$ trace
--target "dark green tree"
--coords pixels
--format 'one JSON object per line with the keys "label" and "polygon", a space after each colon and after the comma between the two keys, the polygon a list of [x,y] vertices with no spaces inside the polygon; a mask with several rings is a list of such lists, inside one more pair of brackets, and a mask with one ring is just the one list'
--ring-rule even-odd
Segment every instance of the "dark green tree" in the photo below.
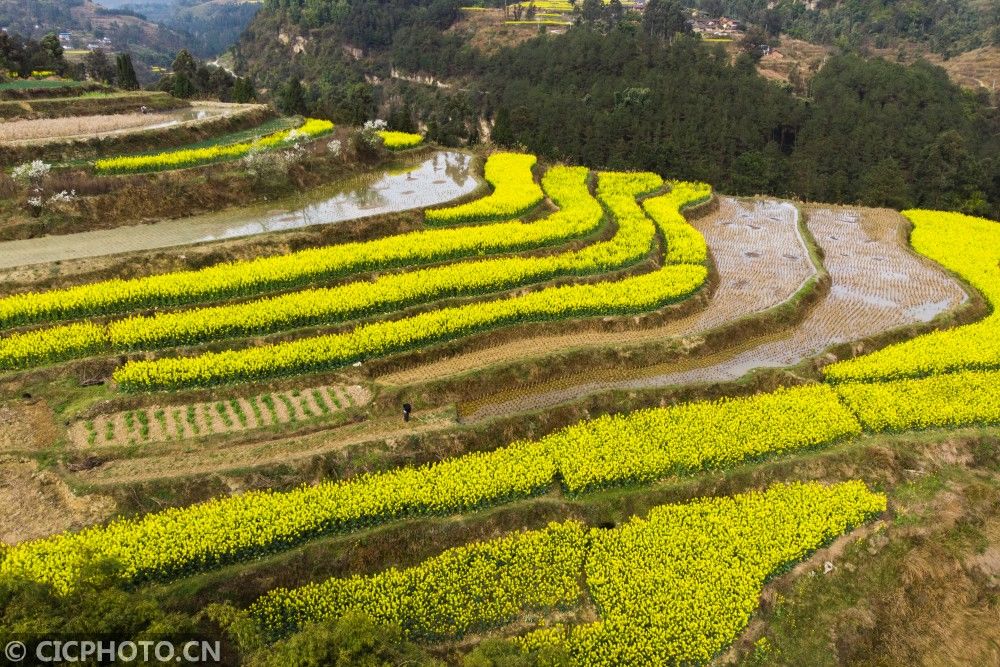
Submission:
{"label": "dark green tree", "polygon": [[171,93],[174,97],[185,99],[192,97],[195,92],[194,85],[186,73],[182,72],[178,72],[174,74],[172,82]]}
{"label": "dark green tree", "polygon": [[307,111],[307,106],[305,92],[301,82],[298,78],[291,78],[280,90],[276,102],[280,111],[287,114],[305,114]]}
{"label": "dark green tree", "polygon": [[618,25],[623,21],[625,13],[624,7],[621,0],[610,0],[606,8],[607,20],[610,28]]}
{"label": "dark green tree", "polygon": [[737,45],[741,52],[745,53],[755,61],[759,61],[767,52],[774,42],[773,37],[764,29],[758,26],[751,26],[740,40]]}
{"label": "dark green tree", "polygon": [[103,50],[97,49],[89,52],[84,58],[83,63],[86,74],[90,79],[104,83],[113,84],[115,79],[116,71],[107,55]]}
{"label": "dark green tree", "polygon": [[913,206],[913,202],[909,193],[910,187],[899,163],[895,158],[888,157],[881,160],[865,173],[862,179],[860,198],[862,203],[871,206],[887,206],[898,210],[902,210]]}
{"label": "dark green tree", "polygon": [[51,67],[57,67],[63,63],[64,50],[57,35],[53,33],[49,33],[42,38],[40,45],[47,56]]}
{"label": "dark green tree", "polygon": [[918,204],[926,208],[936,208],[961,211],[973,215],[988,215],[988,208],[983,190],[986,178],[982,164],[968,149],[964,138],[957,130],[948,130],[938,135],[935,139],[923,152],[917,164],[915,176],[922,186]]}
{"label": "dark green tree", "polygon": [[516,144],[516,140],[511,121],[511,116],[507,107],[501,107],[496,113],[490,137],[492,142],[500,146],[512,147]]}
{"label": "dark green tree", "polygon": [[182,49],[177,55],[172,64],[172,71],[178,75],[184,74],[188,80],[192,80],[196,77],[198,69],[198,63],[192,54],[186,49]]}
{"label": "dark green tree", "polygon": [[582,0],[580,11],[580,17],[585,24],[593,25],[602,20],[604,16],[604,8],[602,0]]}
{"label": "dark green tree", "polygon": [[689,32],[690,28],[687,23],[687,15],[682,5],[676,0],[649,0],[643,15],[643,32],[649,37],[662,40],[672,40],[675,34]]}
{"label": "dark green tree", "polygon": [[66,594],[59,594],[49,586],[28,580],[5,577],[0,580],[0,644],[26,637],[57,637],[61,635],[84,637],[114,636],[118,639],[162,639],[173,633],[192,633],[195,629],[192,619],[183,615],[168,612],[161,607],[154,597],[138,592],[124,591],[116,587],[114,573],[117,567],[110,562],[90,564],[83,574],[82,583]]}
{"label": "dark green tree", "polygon": [[121,53],[116,57],[118,86],[125,90],[139,90],[139,85],[130,53]]}
{"label": "dark green tree", "polygon": [[233,101],[239,103],[248,103],[256,100],[256,92],[251,82],[248,78],[240,77],[234,82],[232,97]]}

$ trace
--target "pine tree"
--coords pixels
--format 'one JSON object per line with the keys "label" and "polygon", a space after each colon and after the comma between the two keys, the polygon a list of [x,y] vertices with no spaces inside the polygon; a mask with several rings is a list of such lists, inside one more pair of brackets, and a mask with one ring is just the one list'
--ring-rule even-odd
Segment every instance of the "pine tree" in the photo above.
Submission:
{"label": "pine tree", "polygon": [[131,57],[130,53],[123,53],[118,55],[116,59],[117,63],[118,86],[125,90],[139,90],[139,85]]}
{"label": "pine tree", "polygon": [[305,114],[307,110],[304,88],[298,78],[293,78],[280,90],[277,101],[277,106],[283,113],[290,114]]}
{"label": "pine tree", "polygon": [[252,102],[256,97],[256,92],[252,84],[248,78],[237,78],[233,88],[232,97],[234,102],[241,103],[245,103]]}

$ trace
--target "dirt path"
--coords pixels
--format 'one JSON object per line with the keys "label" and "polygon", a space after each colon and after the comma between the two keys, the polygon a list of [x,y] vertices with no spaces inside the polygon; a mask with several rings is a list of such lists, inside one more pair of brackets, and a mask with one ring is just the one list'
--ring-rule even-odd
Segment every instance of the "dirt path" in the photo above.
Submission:
{"label": "dirt path", "polygon": [[720,277],[720,284],[708,307],[692,316],[669,322],[659,327],[618,332],[595,332],[526,338],[482,350],[465,353],[377,378],[379,383],[401,385],[451,376],[493,365],[575,348],[635,344],[671,337],[687,336],[779,305],[791,297],[816,272],[809,260],[805,244],[799,233],[797,209],[789,203],[770,200],[741,201],[721,196],[718,211],[692,222],[705,237],[715,260]]}
{"label": "dirt path", "polygon": [[98,115],[11,121],[0,124],[0,144],[15,146],[29,145],[42,146],[47,144],[100,138],[172,127],[195,127],[217,119],[266,108],[262,105],[251,105],[211,102],[193,102],[191,107],[160,112]]}
{"label": "dirt path", "polygon": [[836,344],[864,338],[909,324],[929,321],[940,313],[958,306],[967,298],[960,285],[937,266],[913,253],[906,245],[903,234],[905,220],[894,211],[839,208],[814,208],[809,211],[808,226],[826,256],[824,261],[832,282],[830,294],[788,335],[756,343],[700,361],[693,367],[676,367],[643,377],[610,382],[587,382],[488,404],[465,418],[468,422],[494,416],[544,408],[599,391],[655,388],[696,383],[736,380],[754,369],[791,366]]}

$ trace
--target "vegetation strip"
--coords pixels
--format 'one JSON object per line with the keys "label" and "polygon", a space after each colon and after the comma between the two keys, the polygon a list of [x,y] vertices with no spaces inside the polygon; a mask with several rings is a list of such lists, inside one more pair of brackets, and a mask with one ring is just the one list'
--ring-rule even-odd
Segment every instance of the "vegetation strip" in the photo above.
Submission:
{"label": "vegetation strip", "polygon": [[988,425],[1000,425],[1000,372],[965,372],[911,380],[867,384],[845,383],[836,387],[838,393],[849,407],[857,414],[865,428],[870,431],[903,431],[928,428],[968,426],[973,424]]}
{"label": "vegetation strip", "polygon": [[886,498],[856,481],[827,486],[816,483],[775,485],[764,491],[663,506],[614,530],[588,529],[576,521],[550,524],[546,529],[514,534],[490,541],[460,546],[405,570],[390,569],[377,575],[330,579],[293,589],[275,589],[251,605],[246,614],[271,640],[300,629],[307,623],[337,618],[352,610],[362,610],[380,622],[399,625],[408,636],[423,639],[460,636],[472,630],[500,626],[528,610],[569,608],[589,596],[603,617],[598,622],[569,628],[558,626],[532,632],[520,642],[528,650],[548,643],[572,657],[572,664],[678,664],[707,661],[738,635],[757,606],[760,590],[768,577],[886,508]]}
{"label": "vegetation strip", "polygon": [[[583,275],[612,270],[637,262],[648,253],[653,241],[654,228],[649,224],[621,228],[613,239],[572,252],[542,257],[517,257],[465,262],[410,272],[382,276],[371,282],[357,282],[326,289],[312,289],[259,301],[114,321],[108,329],[110,344],[117,349],[146,349],[203,342],[229,336],[268,333],[306,325],[331,323],[379,313],[445,298],[494,292],[561,275]],[[602,206],[589,194],[586,169],[557,167],[549,171],[543,180],[547,193],[561,209],[552,216],[559,218],[566,227],[598,227],[603,215]]]}
{"label": "vegetation strip", "polygon": [[485,168],[485,179],[496,188],[489,196],[453,207],[425,210],[425,220],[430,225],[448,225],[495,221],[512,218],[526,213],[539,204],[545,198],[542,190],[534,180],[531,169],[536,163],[535,156],[526,154],[504,153],[494,153],[487,162]]}
{"label": "vegetation strip", "polygon": [[256,151],[270,150],[293,144],[301,140],[311,140],[329,133],[333,131],[333,122],[314,119],[307,119],[301,127],[277,132],[248,142],[194,149],[175,150],[146,156],[124,156],[100,159],[93,162],[97,173],[112,174],[136,173],[184,168],[206,164],[217,161],[242,157]]}
{"label": "vegetation strip", "polygon": [[920,210],[910,210],[903,213],[914,225],[912,244],[917,251],[963,277],[984,295],[993,308],[992,314],[980,322],[926,335],[882,349],[866,356],[833,364],[823,369],[826,379],[833,382],[877,381],[919,377],[940,373],[967,370],[986,370],[1000,368],[1000,233],[1000,226],[997,222],[956,213]]}
{"label": "vegetation strip", "polygon": [[[652,465],[637,476],[635,462],[625,456],[607,456],[608,447],[617,442],[638,455],[646,442],[661,475],[729,465],[775,453],[828,444],[861,431],[859,426],[827,387],[809,387],[694,407],[663,408],[659,417],[649,410],[613,421],[614,432],[606,420],[578,424],[536,441],[520,441],[490,453],[475,453],[429,465],[367,475],[341,482],[329,482],[284,493],[252,492],[161,512],[14,546],[0,565],[0,572],[18,572],[64,589],[72,587],[82,565],[92,557],[109,557],[119,562],[123,579],[130,581],[168,578],[275,551],[327,532],[371,526],[408,515],[454,513],[528,497],[544,491],[560,476],[570,492],[587,490],[599,484],[617,484],[653,478]],[[815,425],[793,424],[792,431],[770,445],[766,438],[770,423],[787,424],[790,416],[812,401],[819,407],[804,414],[818,415]],[[719,432],[713,440],[705,439],[704,425],[690,418],[691,412],[713,416],[715,424],[722,418],[736,417],[736,425]],[[610,438],[599,453],[588,453],[585,448],[600,438]],[[680,443],[702,442],[702,447],[673,450],[671,437]]]}
{"label": "vegetation strip", "polygon": [[386,130],[378,131],[378,135],[383,141],[384,147],[390,150],[404,150],[416,147],[423,143],[424,139],[423,135],[412,133]]}
{"label": "vegetation strip", "polygon": [[[289,342],[187,357],[173,357],[147,361],[131,361],[118,368],[112,377],[125,391],[142,391],[213,385],[327,370],[370,358],[383,356],[509,324],[586,316],[646,312],[687,297],[703,284],[708,274],[704,265],[680,264],[665,266],[653,272],[612,282],[555,287],[501,300],[442,309],[398,320],[367,324],[345,333],[301,339]],[[601,182],[599,196],[623,229],[640,223],[646,217],[634,198],[650,189],[653,179],[648,174],[623,174]],[[709,191],[707,186],[678,183],[667,196],[676,210],[706,197]]]}
{"label": "vegetation strip", "polygon": [[[331,288],[306,290],[264,300],[130,318],[112,322],[107,326],[76,324],[20,334],[0,340],[0,368],[21,369],[38,364],[90,355],[100,350],[154,349],[176,345],[190,345],[238,335],[264,334],[304,326],[331,323],[379,313],[437,299],[494,292],[561,275],[583,275],[618,269],[641,260],[653,244],[655,228],[646,217],[630,218],[613,239],[573,252],[541,257],[517,257],[464,263],[380,277],[372,282],[357,282]],[[586,168],[555,167],[547,173],[544,180],[548,193],[563,209],[554,214],[566,227],[598,227],[604,213],[599,203],[589,194]],[[650,190],[660,186],[659,178],[649,180]]]}
{"label": "vegetation strip", "polygon": [[175,272],[127,280],[115,279],[57,290],[19,294],[0,298],[0,329],[95,315],[121,314],[140,309],[176,306],[250,296],[297,287],[319,279],[336,277],[360,271],[376,271],[478,255],[530,249],[583,236],[597,229],[591,220],[551,217],[529,224],[513,221],[462,229],[437,229],[414,232],[370,241],[349,243],[300,251],[285,255],[224,263],[198,270]]}

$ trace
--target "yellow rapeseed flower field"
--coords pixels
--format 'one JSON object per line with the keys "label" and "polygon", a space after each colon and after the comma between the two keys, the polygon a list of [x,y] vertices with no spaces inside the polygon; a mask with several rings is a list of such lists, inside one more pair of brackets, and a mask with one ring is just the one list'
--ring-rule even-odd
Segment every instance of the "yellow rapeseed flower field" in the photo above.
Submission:
{"label": "yellow rapeseed flower field", "polygon": [[654,508],[646,519],[637,518],[614,530],[586,529],[576,521],[550,524],[546,529],[508,535],[498,539],[456,547],[407,570],[391,569],[375,575],[335,578],[294,589],[275,589],[249,607],[248,615],[273,639],[299,629],[308,623],[338,618],[350,610],[363,610],[381,623],[399,624],[408,636],[422,639],[451,638],[506,623],[529,611],[573,607],[589,594],[602,618],[598,623],[570,628],[547,628],[523,639],[526,649],[555,644],[564,647],[578,665],[666,664],[700,664],[708,661],[739,634],[758,605],[760,591],[767,577],[886,508],[886,497],[870,492],[861,481],[825,486],[816,483],[776,485],[767,490]]}
{"label": "yellow rapeseed flower field", "polygon": [[544,197],[542,190],[535,181],[531,169],[538,161],[534,155],[513,153],[493,153],[485,165],[485,178],[494,187],[494,191],[488,196],[463,204],[446,208],[429,209],[425,211],[425,220],[429,225],[448,225],[495,221],[514,217],[524,214],[540,203]]}
{"label": "yellow rapeseed flower field", "polygon": [[[645,312],[686,297],[699,288],[707,277],[707,269],[701,264],[669,264],[656,271],[614,282],[553,287],[506,299],[441,309],[398,320],[370,323],[346,333],[306,338],[284,343],[184,357],[170,357],[147,361],[129,362],[115,371],[114,378],[124,390],[151,390],[214,385],[319,371],[339,367],[361,360],[383,356],[509,324],[593,315]],[[647,218],[635,198],[663,183],[657,175],[628,173],[604,175],[600,182],[599,197],[612,213],[622,228],[640,227]],[[709,193],[708,187],[677,184],[669,196],[677,209],[693,198],[698,202]]]}
{"label": "yellow rapeseed flower field", "polygon": [[941,427],[961,427],[973,425],[1000,425],[1000,372],[962,372],[918,379],[866,384],[846,383],[836,386],[837,391],[844,401],[859,417],[867,431],[903,431]]}
{"label": "yellow rapeseed flower field", "polygon": [[[122,314],[135,310],[176,306],[250,296],[302,286],[312,281],[331,278],[361,271],[376,271],[472,256],[537,248],[585,235],[597,229],[591,216],[550,216],[529,224],[513,221],[459,229],[436,229],[414,232],[362,242],[347,243],[275,256],[217,264],[198,270],[174,272],[127,280],[115,279],[43,292],[29,292],[0,298],[0,328],[55,321],[86,316]],[[586,177],[586,168],[553,168],[550,183],[561,182],[561,188]],[[530,179],[531,159],[522,161],[523,177]],[[495,158],[486,161],[488,170]]]}
{"label": "yellow rapeseed flower field", "polygon": [[705,665],[733,641],[746,626],[759,601],[760,591],[769,576],[886,509],[886,496],[869,491],[860,480],[826,486],[815,483],[776,484],[763,492],[753,492],[655,508],[646,519],[634,519],[617,530],[592,531],[585,567],[586,586],[602,618],[599,622],[567,628],[561,625],[537,630],[522,639],[523,648],[558,647],[570,656],[572,664],[584,666],[625,665]]}
{"label": "yellow rapeseed flower field", "polygon": [[420,134],[386,130],[377,132],[383,141],[383,145],[390,150],[404,150],[418,146],[424,141],[424,137]]}
{"label": "yellow rapeseed flower field", "polygon": [[121,156],[96,160],[94,164],[97,173],[115,174],[144,172],[186,168],[218,161],[242,157],[254,151],[268,150],[288,145],[300,140],[310,140],[332,132],[334,125],[328,121],[307,118],[301,127],[276,132],[252,141],[198,148],[169,151],[151,155]]}

